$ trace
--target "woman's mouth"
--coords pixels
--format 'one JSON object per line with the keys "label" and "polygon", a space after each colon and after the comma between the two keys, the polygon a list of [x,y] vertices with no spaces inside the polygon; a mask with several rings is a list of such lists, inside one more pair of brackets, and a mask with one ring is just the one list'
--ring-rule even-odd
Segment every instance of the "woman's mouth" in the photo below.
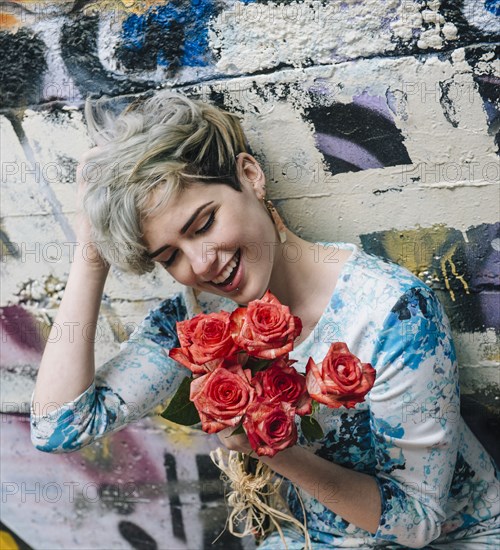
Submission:
{"label": "woman's mouth", "polygon": [[[220,276],[209,283],[218,289],[227,292],[233,291],[238,286],[240,279],[241,281],[242,264],[240,260],[241,258],[241,252],[239,248],[231,261]],[[216,281],[225,276],[227,276],[223,280],[217,283],[213,281]]]}

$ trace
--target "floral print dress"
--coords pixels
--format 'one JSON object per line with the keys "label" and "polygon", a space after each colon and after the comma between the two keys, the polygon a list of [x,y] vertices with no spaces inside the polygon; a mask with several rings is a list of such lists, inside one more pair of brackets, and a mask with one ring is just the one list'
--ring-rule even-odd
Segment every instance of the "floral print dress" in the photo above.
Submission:
{"label": "floral print dress", "polygon": [[[345,521],[320,503],[312,494],[298,490],[307,514],[305,518],[295,489],[289,486],[288,497],[291,512],[301,520],[305,519],[314,548],[447,548],[455,550],[500,547],[500,488],[498,472],[491,458],[460,417],[457,361],[448,318],[433,291],[403,267],[364,252],[353,243],[321,243],[317,245],[332,247],[332,262],[339,247],[353,251],[342,270],[330,301],[314,329],[290,354],[298,371],[304,371],[309,356],[318,362],[322,360],[332,342],[343,341],[362,362],[370,362],[377,372],[375,384],[364,402],[351,409],[331,409],[321,405],[316,417],[323,429],[324,438],[309,444],[299,432],[299,443],[327,460],[373,476],[378,483],[382,504],[382,515],[377,532],[373,535]],[[168,357],[168,349],[179,346],[174,324],[201,311],[235,310],[237,303],[204,292],[196,300],[190,288],[165,300],[152,310],[121,348],[118,354],[98,369],[94,383],[73,401],[37,417],[32,403],[31,427],[32,443],[41,451],[60,453],[73,451],[146,415],[172,395],[188,371]],[[285,529],[288,549],[301,549],[305,545],[299,534]],[[281,550],[285,545],[274,533],[259,548]],[[322,485],[316,491],[328,491],[335,500],[335,488]]]}

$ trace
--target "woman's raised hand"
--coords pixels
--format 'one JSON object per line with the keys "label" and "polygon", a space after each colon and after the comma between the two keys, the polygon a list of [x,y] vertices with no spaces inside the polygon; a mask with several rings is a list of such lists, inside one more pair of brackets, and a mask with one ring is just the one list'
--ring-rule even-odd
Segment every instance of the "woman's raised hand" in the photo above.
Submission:
{"label": "woman's raised hand", "polygon": [[99,253],[99,249],[93,238],[91,224],[83,207],[83,201],[87,185],[87,181],[89,161],[89,152],[82,157],[77,169],[76,175],[77,193],[76,206],[77,210],[75,232],[78,245],[77,247],[78,253],[85,262],[88,267],[106,272],[109,270],[109,265],[102,257]]}

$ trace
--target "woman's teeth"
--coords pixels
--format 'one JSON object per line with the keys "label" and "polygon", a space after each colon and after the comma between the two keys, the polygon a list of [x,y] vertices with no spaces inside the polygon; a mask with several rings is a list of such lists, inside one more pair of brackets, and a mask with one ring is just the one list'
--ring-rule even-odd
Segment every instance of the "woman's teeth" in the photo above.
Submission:
{"label": "woman's teeth", "polygon": [[223,282],[227,280],[232,273],[234,268],[237,266],[238,262],[239,255],[237,252],[233,257],[220,276],[215,279],[212,280],[212,283],[219,284],[223,283]]}

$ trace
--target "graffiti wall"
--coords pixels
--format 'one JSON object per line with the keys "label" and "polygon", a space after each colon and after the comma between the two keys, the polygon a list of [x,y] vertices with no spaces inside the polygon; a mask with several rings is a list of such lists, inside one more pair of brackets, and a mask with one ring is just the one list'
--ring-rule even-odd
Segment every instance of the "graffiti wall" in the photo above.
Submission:
{"label": "graffiti wall", "polygon": [[[500,416],[494,402],[500,388],[498,341],[500,329],[499,64],[500,7],[491,0],[303,0],[186,0],[18,1],[0,2],[0,48],[4,57],[0,70],[1,193],[0,238],[1,266],[1,386],[2,512],[0,530],[1,548],[251,548],[253,543],[222,534],[226,517],[222,486],[207,454],[217,443],[206,435],[179,430],[154,415],[81,451],[67,455],[48,455],[33,449],[29,439],[28,407],[39,361],[65,287],[74,250],[75,170],[78,159],[90,145],[81,108],[86,96],[112,96],[118,102],[161,87],[175,88],[240,114],[252,149],[265,170],[271,197],[291,229],[307,240],[347,241],[407,267],[437,292],[451,320],[460,363],[464,413],[491,451]],[[140,278],[113,269],[105,288],[96,337],[96,365],[112,357],[151,307],[180,287],[159,270]]]}

